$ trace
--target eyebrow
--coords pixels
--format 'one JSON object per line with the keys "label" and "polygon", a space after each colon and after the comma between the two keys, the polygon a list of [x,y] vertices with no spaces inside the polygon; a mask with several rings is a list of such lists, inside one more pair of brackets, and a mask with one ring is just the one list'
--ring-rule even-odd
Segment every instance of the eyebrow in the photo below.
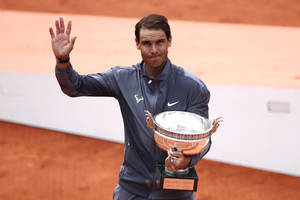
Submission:
{"label": "eyebrow", "polygon": [[162,42],[167,41],[165,40],[167,39],[163,38],[156,41],[157,42]]}
{"label": "eyebrow", "polygon": [[[159,39],[151,42],[156,42],[154,43],[159,42],[163,42],[167,40],[164,38],[160,38],[162,39]],[[152,41],[150,40],[146,39],[148,40],[142,40],[139,42],[144,43],[148,43]]]}

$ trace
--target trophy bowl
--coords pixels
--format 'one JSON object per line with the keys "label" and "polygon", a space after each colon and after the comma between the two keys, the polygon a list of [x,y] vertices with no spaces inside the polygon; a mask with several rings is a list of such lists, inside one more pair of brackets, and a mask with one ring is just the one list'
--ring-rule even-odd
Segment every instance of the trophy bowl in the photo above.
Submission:
{"label": "trophy bowl", "polygon": [[167,151],[175,147],[179,149],[186,155],[192,155],[197,154],[204,150],[208,143],[210,137],[217,129],[222,118],[217,118],[212,122],[208,119],[196,114],[188,112],[180,111],[168,111],[160,113],[153,117],[149,111],[145,111],[147,125],[154,133],[154,138],[158,146],[163,150]]}

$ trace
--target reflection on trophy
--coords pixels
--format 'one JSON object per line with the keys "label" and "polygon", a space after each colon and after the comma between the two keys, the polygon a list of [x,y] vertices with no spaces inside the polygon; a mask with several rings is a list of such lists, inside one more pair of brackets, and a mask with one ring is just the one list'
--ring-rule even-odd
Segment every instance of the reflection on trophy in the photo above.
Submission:
{"label": "reflection on trophy", "polygon": [[[211,121],[199,115],[193,113],[180,111],[168,111],[160,113],[153,117],[151,113],[146,110],[145,112],[147,125],[154,133],[154,138],[158,146],[162,149],[169,152],[172,151],[176,151],[180,148],[184,155],[194,155],[199,153],[204,150],[208,143],[211,136],[218,129],[221,118],[214,119],[211,124]],[[194,168],[179,169],[174,171],[169,170],[163,165],[158,165],[157,167],[160,174],[160,184],[162,189],[185,190],[197,191],[198,177]],[[176,158],[172,156],[171,160],[176,160]]]}

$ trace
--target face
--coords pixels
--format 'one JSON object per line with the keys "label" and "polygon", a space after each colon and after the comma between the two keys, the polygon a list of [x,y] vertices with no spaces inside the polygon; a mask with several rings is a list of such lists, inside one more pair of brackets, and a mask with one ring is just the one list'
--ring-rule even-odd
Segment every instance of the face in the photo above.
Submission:
{"label": "face", "polygon": [[160,29],[150,29],[142,28],[140,31],[140,39],[139,43],[136,39],[136,45],[138,50],[140,50],[142,58],[143,59],[145,63],[146,69],[147,71],[147,68],[151,70],[151,69],[155,70],[155,68],[159,68],[164,67],[161,65],[164,65],[167,59],[168,53],[168,49],[171,45],[171,36],[168,41],[164,31]]}

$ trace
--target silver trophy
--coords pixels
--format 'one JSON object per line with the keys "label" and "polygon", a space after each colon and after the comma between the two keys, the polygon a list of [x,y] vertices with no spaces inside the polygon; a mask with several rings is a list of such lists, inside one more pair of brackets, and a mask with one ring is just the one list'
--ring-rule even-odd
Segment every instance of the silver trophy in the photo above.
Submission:
{"label": "silver trophy", "polygon": [[[157,145],[162,149],[169,152],[179,149],[183,152],[184,155],[194,155],[199,153],[204,150],[208,143],[211,136],[217,129],[221,121],[221,117],[211,121],[199,115],[193,113],[181,111],[168,111],[160,113],[153,117],[151,113],[146,110],[145,112],[147,125],[154,133],[154,138]],[[198,177],[194,168],[179,169],[175,171],[167,170],[164,165],[157,165],[159,173],[160,171],[161,187],[162,189],[187,190],[196,191],[197,189]],[[175,161],[176,157],[172,157],[171,160]]]}

